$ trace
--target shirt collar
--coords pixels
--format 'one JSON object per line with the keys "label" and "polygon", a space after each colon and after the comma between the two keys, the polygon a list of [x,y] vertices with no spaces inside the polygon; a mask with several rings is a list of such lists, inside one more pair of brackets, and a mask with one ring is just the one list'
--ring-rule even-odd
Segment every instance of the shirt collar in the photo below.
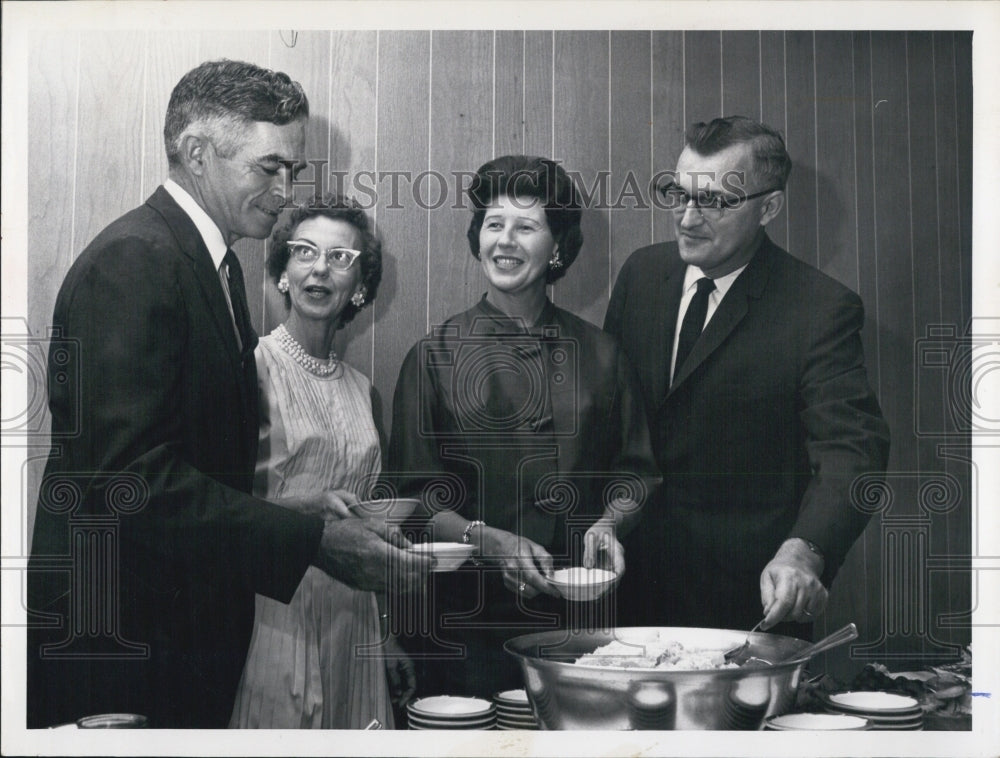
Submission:
{"label": "shirt collar", "polygon": [[[726,275],[714,279],[715,287],[715,291],[711,294],[716,296],[721,300],[738,277],[747,267],[749,263],[742,266]],[[684,291],[686,292],[696,286],[697,281],[705,276],[701,269],[695,266],[688,265],[685,272],[684,285]]]}
{"label": "shirt collar", "polygon": [[181,208],[187,214],[198,230],[208,250],[216,269],[220,268],[228,248],[218,227],[205,211],[186,190],[172,179],[168,179],[163,184],[164,188]]}
{"label": "shirt collar", "polygon": [[501,333],[519,333],[540,331],[543,326],[552,323],[556,308],[548,298],[535,324],[527,324],[521,319],[508,316],[495,306],[487,298],[489,293],[484,293],[476,307],[480,314],[487,317],[494,323]]}

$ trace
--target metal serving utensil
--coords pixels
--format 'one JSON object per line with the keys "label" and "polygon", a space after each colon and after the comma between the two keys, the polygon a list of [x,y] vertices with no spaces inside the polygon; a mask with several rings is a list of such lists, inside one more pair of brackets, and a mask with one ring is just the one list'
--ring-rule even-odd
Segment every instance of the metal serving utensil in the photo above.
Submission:
{"label": "metal serving utensil", "polygon": [[748,655],[751,636],[754,632],[758,630],[763,622],[763,618],[748,632],[745,641],[740,645],[729,650],[724,653],[724,658],[727,663],[734,663],[741,665],[747,662],[752,656]]}

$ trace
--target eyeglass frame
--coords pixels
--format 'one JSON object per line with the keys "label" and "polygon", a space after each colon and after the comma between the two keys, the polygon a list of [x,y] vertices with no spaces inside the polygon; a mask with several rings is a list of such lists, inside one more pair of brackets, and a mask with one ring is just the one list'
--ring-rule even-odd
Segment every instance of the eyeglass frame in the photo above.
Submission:
{"label": "eyeglass frame", "polygon": [[[720,193],[704,191],[692,195],[674,181],[667,184],[657,187],[657,191],[665,200],[669,200],[668,193],[680,196],[687,199],[675,206],[671,206],[667,209],[673,213],[686,212],[692,202],[695,202],[694,208],[702,218],[706,218],[705,211],[709,211],[712,218],[717,219],[722,218],[726,210],[734,210],[740,208],[747,201],[761,197],[776,191],[781,191],[781,188],[772,188],[759,192],[746,195],[739,195],[734,199],[730,200]],[[718,207],[700,204],[705,197],[710,198],[719,203]]]}
{"label": "eyeglass frame", "polygon": [[[340,246],[331,247],[321,251],[316,245],[305,240],[296,239],[286,242],[290,257],[301,264],[313,266],[318,261],[321,253],[323,254],[329,267],[339,271],[346,271],[350,269],[363,253],[358,250]],[[352,256],[346,266],[342,266],[335,263],[332,255],[338,252],[348,253]],[[311,260],[304,260],[295,252],[296,248],[311,250],[315,257]]]}

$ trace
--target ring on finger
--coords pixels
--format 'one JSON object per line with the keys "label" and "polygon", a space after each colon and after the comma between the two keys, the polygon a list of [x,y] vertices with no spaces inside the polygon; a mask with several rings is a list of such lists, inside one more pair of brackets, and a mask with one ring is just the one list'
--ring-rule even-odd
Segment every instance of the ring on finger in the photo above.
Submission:
{"label": "ring on finger", "polygon": [[803,614],[811,618],[814,617],[814,613],[810,612],[809,610],[803,609]]}
{"label": "ring on finger", "polygon": [[526,591],[526,583],[524,582],[520,582],[518,586],[518,590],[521,594],[522,593]]}

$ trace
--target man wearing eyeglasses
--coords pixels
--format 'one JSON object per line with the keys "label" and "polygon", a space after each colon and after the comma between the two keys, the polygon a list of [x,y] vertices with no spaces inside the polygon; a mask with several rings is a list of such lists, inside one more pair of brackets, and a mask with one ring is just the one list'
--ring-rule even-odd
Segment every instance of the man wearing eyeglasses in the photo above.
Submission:
{"label": "man wearing eyeglasses", "polygon": [[860,474],[885,471],[889,445],[889,432],[866,376],[860,334],[865,315],[859,296],[769,240],[764,227],[781,212],[791,162],[781,137],[770,127],[737,115],[692,125],[675,169],[659,185],[658,204],[672,215],[676,240],[635,250],[620,271],[608,308],[604,329],[619,337],[638,374],[650,421],[652,442],[665,481],[626,548],[630,566],[621,586],[618,621],[623,624],[700,626],[748,629],[763,619],[762,626],[798,636],[811,636],[811,623],[825,608],[829,584],[870,517],[856,507],[851,485]]}
{"label": "man wearing eyeglasses", "polygon": [[[52,321],[62,338],[78,346],[78,364],[61,360],[55,345],[50,353],[49,395],[54,443],[40,491],[29,570],[28,727],[45,727],[97,713],[138,713],[156,728],[226,727],[251,635],[255,592],[288,603],[310,562],[358,589],[386,591],[389,561],[400,586],[420,586],[430,563],[391,546],[374,523],[363,519],[328,520],[251,497],[258,433],[258,386],[253,351],[258,339],[251,324],[240,263],[230,247],[240,238],[266,238],[279,216],[293,169],[303,164],[309,104],[301,87],[286,75],[236,61],[213,61],[189,71],[174,88],[167,110],[164,134],[170,177],[143,205],[110,224],[77,258],[60,289]],[[323,513],[331,493],[316,493],[311,513]]]}

